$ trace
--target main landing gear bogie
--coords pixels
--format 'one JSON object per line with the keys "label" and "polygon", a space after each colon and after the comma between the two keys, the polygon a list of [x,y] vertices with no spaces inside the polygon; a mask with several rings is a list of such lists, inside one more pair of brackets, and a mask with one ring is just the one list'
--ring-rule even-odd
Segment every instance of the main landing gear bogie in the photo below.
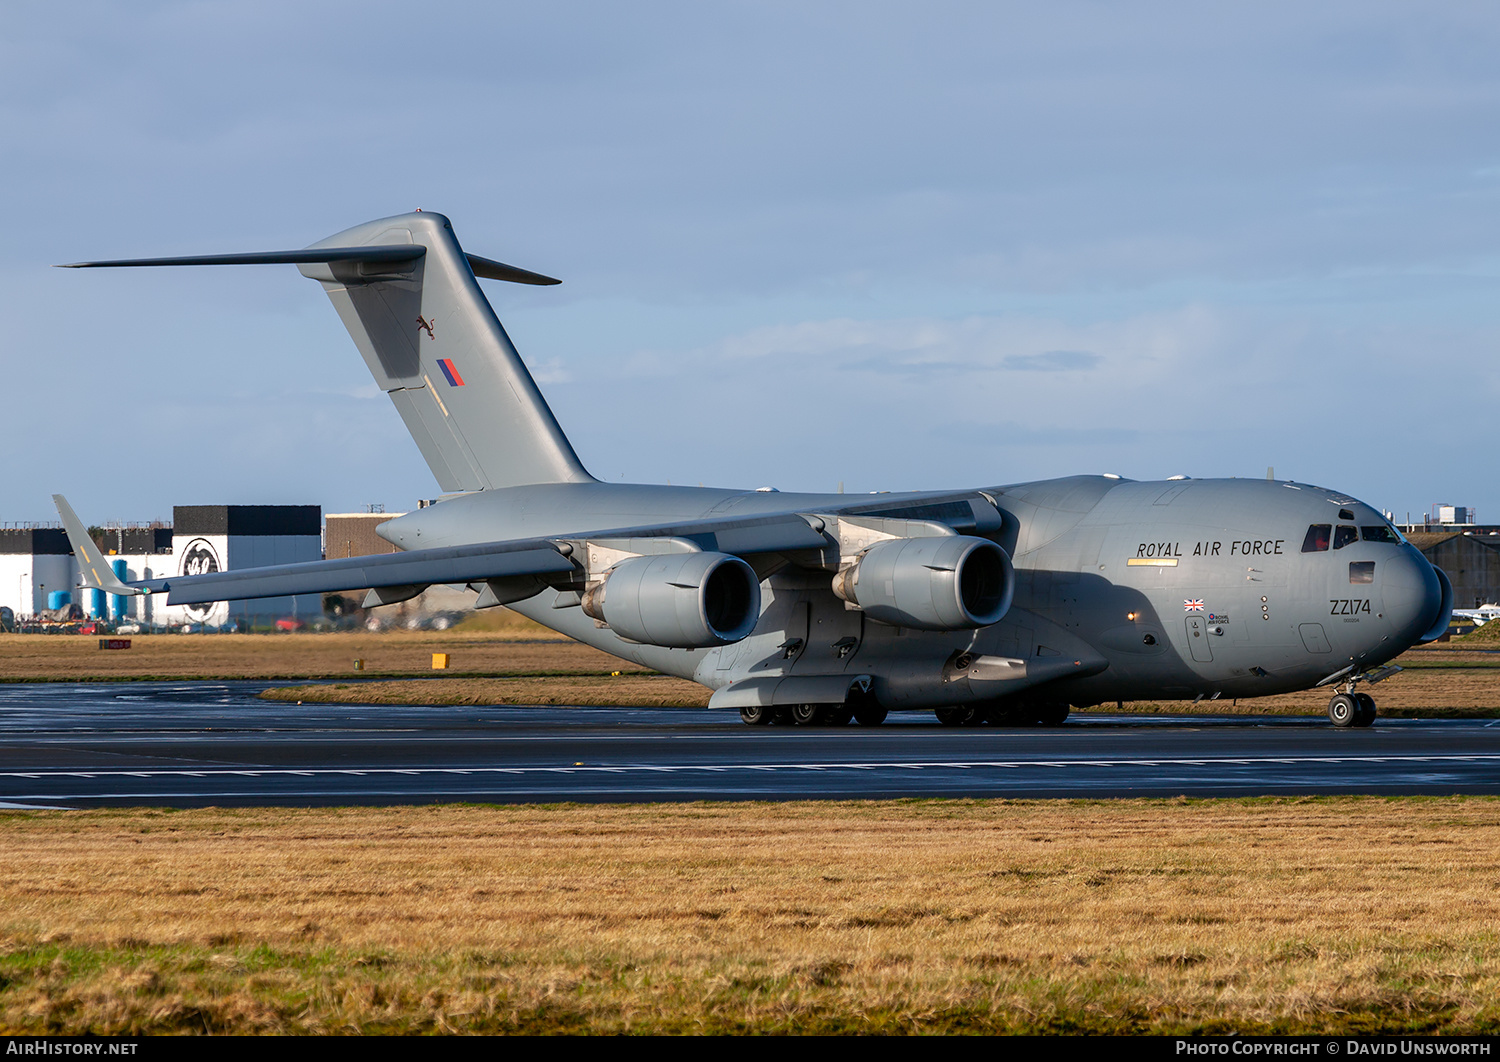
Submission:
{"label": "main landing gear bogie", "polygon": [[888,711],[874,703],[854,705],[848,704],[806,704],[744,707],[740,709],[741,720],[747,725],[843,726],[855,721],[862,726],[876,726],[884,722]]}
{"label": "main landing gear bogie", "polygon": [[1331,723],[1338,728],[1362,728],[1371,726],[1379,714],[1374,700],[1369,694],[1350,692],[1343,692],[1332,697],[1328,706],[1328,716]]}

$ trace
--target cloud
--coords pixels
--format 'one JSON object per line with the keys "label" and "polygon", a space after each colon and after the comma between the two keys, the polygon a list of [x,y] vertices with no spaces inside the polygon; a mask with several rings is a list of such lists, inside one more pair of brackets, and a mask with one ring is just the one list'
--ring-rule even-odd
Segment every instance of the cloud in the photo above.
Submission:
{"label": "cloud", "polygon": [[1094,368],[1103,361],[1102,356],[1090,352],[1057,350],[1033,355],[1014,354],[1005,356],[1001,361],[1001,368],[1014,371],[1051,372],[1086,371]]}

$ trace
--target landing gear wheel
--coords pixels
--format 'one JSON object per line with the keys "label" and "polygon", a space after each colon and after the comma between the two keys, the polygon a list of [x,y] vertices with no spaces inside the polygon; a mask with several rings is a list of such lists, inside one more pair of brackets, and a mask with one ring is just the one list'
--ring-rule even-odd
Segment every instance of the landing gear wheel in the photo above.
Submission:
{"label": "landing gear wheel", "polygon": [[771,721],[772,725],[781,726],[788,726],[794,724],[793,711],[792,706],[781,705],[771,709]]}
{"label": "landing gear wheel", "polygon": [[1352,725],[1359,727],[1368,727],[1372,725],[1378,714],[1376,704],[1372,696],[1357,692],[1354,696],[1359,704],[1360,712]]}
{"label": "landing gear wheel", "polygon": [[1328,707],[1328,716],[1332,724],[1338,728],[1347,728],[1356,725],[1356,720],[1360,718],[1362,714],[1360,706],[1354,695],[1348,694],[1338,694],[1331,698]]}
{"label": "landing gear wheel", "polygon": [[830,706],[825,710],[824,721],[825,725],[836,727],[848,725],[855,715],[853,709],[846,706]]}
{"label": "landing gear wheel", "polygon": [[971,707],[950,707],[935,709],[935,714],[940,724],[947,727],[953,727],[971,725],[974,718],[978,713]]}
{"label": "landing gear wheel", "polygon": [[768,706],[755,706],[753,707],[742,707],[739,712],[743,723],[754,726],[767,725],[773,721],[773,710]]}
{"label": "landing gear wheel", "polygon": [[854,710],[854,719],[860,726],[878,726],[884,722],[888,713],[886,709],[877,705],[872,705],[865,707],[859,707]]}
{"label": "landing gear wheel", "polygon": [[823,724],[825,715],[824,706],[817,704],[796,704],[791,709],[792,719],[795,724],[801,726],[811,726]]}

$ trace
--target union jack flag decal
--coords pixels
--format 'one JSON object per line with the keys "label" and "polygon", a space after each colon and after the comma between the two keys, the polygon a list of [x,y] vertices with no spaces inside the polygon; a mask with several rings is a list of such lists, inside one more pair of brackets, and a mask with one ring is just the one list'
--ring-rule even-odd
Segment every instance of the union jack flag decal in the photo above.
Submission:
{"label": "union jack flag decal", "polygon": [[1190,599],[1184,601],[1184,608],[1186,612],[1200,612],[1205,610],[1204,601],[1201,599]]}

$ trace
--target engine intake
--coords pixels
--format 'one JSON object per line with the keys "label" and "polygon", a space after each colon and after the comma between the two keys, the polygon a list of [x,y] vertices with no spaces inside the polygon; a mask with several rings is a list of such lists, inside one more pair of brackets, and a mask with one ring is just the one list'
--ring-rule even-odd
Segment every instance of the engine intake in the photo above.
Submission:
{"label": "engine intake", "polygon": [[1008,611],[1015,591],[1012,562],[1003,549],[989,540],[966,536],[945,536],[887,540],[873,544],[833,579],[835,595],[862,608],[872,619],[890,625],[929,630],[973,629],[997,623]]}
{"label": "engine intake", "polygon": [[628,558],[615,565],[603,580],[586,590],[581,604],[585,613],[631,641],[673,648],[702,648],[733,643],[751,634],[759,619],[761,602],[759,581],[752,568],[737,556],[710,552],[693,552]]}

